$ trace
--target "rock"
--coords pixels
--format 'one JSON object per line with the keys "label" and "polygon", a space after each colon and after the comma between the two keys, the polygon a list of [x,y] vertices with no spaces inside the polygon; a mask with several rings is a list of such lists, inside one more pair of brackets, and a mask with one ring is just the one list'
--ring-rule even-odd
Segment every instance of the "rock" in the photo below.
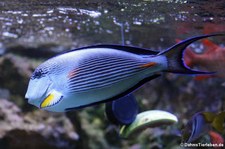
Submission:
{"label": "rock", "polygon": [[[4,55],[6,56],[0,58],[0,73],[1,71],[0,80],[1,84],[0,85],[2,88],[6,88],[10,90],[11,93],[15,94],[24,95],[26,88],[29,79],[28,79],[31,74],[31,66],[29,62],[28,64],[28,60],[18,57],[15,56],[11,54]],[[18,81],[19,79],[19,83]]]}
{"label": "rock", "polygon": [[2,88],[0,88],[0,98],[3,98],[8,99],[10,97],[10,93],[9,90]]}
{"label": "rock", "polygon": [[0,99],[0,148],[9,149],[22,149],[26,148],[33,149],[47,148],[49,149],[53,148],[66,149],[75,148],[77,145],[79,140],[79,136],[74,130],[74,128],[69,119],[63,114],[55,113],[51,113],[44,111],[38,110],[33,112],[23,113],[18,106],[11,102],[5,99]]}
{"label": "rock", "polygon": [[0,147],[6,149],[23,149],[27,148],[32,149],[38,149],[43,148],[54,149],[55,147],[47,142],[47,140],[45,140],[45,138],[38,133],[34,131],[29,131],[17,129],[16,129],[8,131],[8,132],[0,142]]}
{"label": "rock", "polygon": [[[18,56],[11,54],[7,54],[1,57],[0,58],[0,73],[1,71],[0,80],[0,88],[8,91],[11,99],[17,103],[17,105],[23,106],[24,104],[24,97],[27,87],[29,79],[35,66],[32,61],[26,58]],[[2,97],[6,98],[8,97],[4,96]]]}

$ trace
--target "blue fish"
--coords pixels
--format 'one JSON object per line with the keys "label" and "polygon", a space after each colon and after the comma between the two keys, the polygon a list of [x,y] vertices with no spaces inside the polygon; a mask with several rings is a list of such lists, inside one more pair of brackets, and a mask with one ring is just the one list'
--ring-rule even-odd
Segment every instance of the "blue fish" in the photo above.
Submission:
{"label": "blue fish", "polygon": [[130,94],[123,97],[106,103],[106,105],[105,112],[108,119],[108,120],[114,124],[119,125],[127,125],[132,123],[135,119],[138,113],[139,108],[135,96],[132,94]]}
{"label": "blue fish", "polygon": [[189,120],[187,124],[182,131],[182,137],[184,142],[190,143],[195,141],[205,134],[214,129],[219,132],[222,133],[224,129],[224,126],[223,126],[225,118],[225,111],[218,113],[217,114],[212,112],[201,112],[197,113]]}
{"label": "blue fish", "polygon": [[132,92],[145,83],[160,76],[163,73],[167,72],[185,74],[209,74],[209,72],[202,72],[189,69],[184,63],[183,58],[183,52],[188,45],[197,40],[213,36],[217,36],[222,34],[215,34],[213,35],[206,35],[194,37],[183,41],[162,52],[158,52],[136,47],[115,45],[98,45],[81,48],[64,53],[49,59],[37,67],[31,76],[25,98],[27,98],[29,103],[36,106],[41,109],[57,112],[63,112],[96,104],[120,98]]}

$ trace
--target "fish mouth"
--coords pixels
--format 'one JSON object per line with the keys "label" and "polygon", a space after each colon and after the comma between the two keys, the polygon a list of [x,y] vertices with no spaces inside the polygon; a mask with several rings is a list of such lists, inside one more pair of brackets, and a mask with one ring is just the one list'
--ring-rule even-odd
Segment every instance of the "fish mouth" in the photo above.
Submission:
{"label": "fish mouth", "polygon": [[49,83],[47,87],[41,97],[37,98],[32,98],[32,97],[29,93],[28,91],[25,95],[25,99],[26,99],[29,101],[27,102],[37,107],[39,107],[38,104],[42,101],[43,97],[44,99],[47,97],[45,97],[49,91],[48,91],[50,87],[52,84],[53,83]]}

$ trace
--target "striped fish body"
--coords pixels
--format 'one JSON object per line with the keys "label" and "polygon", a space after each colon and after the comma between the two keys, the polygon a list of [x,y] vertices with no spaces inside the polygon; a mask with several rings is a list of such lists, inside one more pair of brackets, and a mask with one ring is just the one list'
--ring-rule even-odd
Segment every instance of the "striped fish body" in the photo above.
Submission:
{"label": "striped fish body", "polygon": [[[116,49],[101,47],[103,48],[89,48],[71,52],[57,56],[47,61],[38,67],[37,69],[45,70],[48,74],[48,76],[52,82],[51,86],[46,93],[46,95],[51,94],[52,88],[62,94],[63,98],[61,101],[53,106],[47,106],[43,108],[47,110],[59,112],[76,108],[88,106],[99,102],[103,102],[110,99],[117,98],[135,89],[134,87],[141,81],[145,79],[155,75],[154,73],[166,68],[166,60],[165,56],[145,55],[140,55]],[[149,64],[157,64],[157,65],[152,66]]]}
{"label": "striped fish body", "polygon": [[195,71],[187,68],[183,62],[183,52],[186,47],[193,42],[200,39],[217,35],[207,35],[191,38],[186,40],[173,46],[170,48],[162,52],[157,52],[135,47],[114,45],[104,45],[92,46],[78,49],[59,55],[48,60],[36,68],[30,80],[25,98],[27,98],[29,103],[41,108],[49,111],[62,112],[74,109],[88,106],[110,100],[117,99],[126,95],[133,91],[146,82],[159,76],[163,72],[169,72],[187,74],[210,74],[207,72]]}

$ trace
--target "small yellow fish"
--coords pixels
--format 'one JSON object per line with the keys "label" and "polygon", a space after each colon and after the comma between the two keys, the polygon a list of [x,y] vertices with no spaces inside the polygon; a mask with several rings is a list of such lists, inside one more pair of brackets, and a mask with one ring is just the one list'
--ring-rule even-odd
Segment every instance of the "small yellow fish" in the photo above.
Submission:
{"label": "small yellow fish", "polygon": [[168,112],[160,110],[150,110],[148,111],[142,112],[137,115],[135,119],[131,124],[127,125],[123,125],[120,130],[120,136],[124,138],[128,138],[134,136],[134,134],[138,133],[147,128],[152,127],[158,127],[164,125],[170,125],[175,123],[179,121],[178,120],[176,116]]}

